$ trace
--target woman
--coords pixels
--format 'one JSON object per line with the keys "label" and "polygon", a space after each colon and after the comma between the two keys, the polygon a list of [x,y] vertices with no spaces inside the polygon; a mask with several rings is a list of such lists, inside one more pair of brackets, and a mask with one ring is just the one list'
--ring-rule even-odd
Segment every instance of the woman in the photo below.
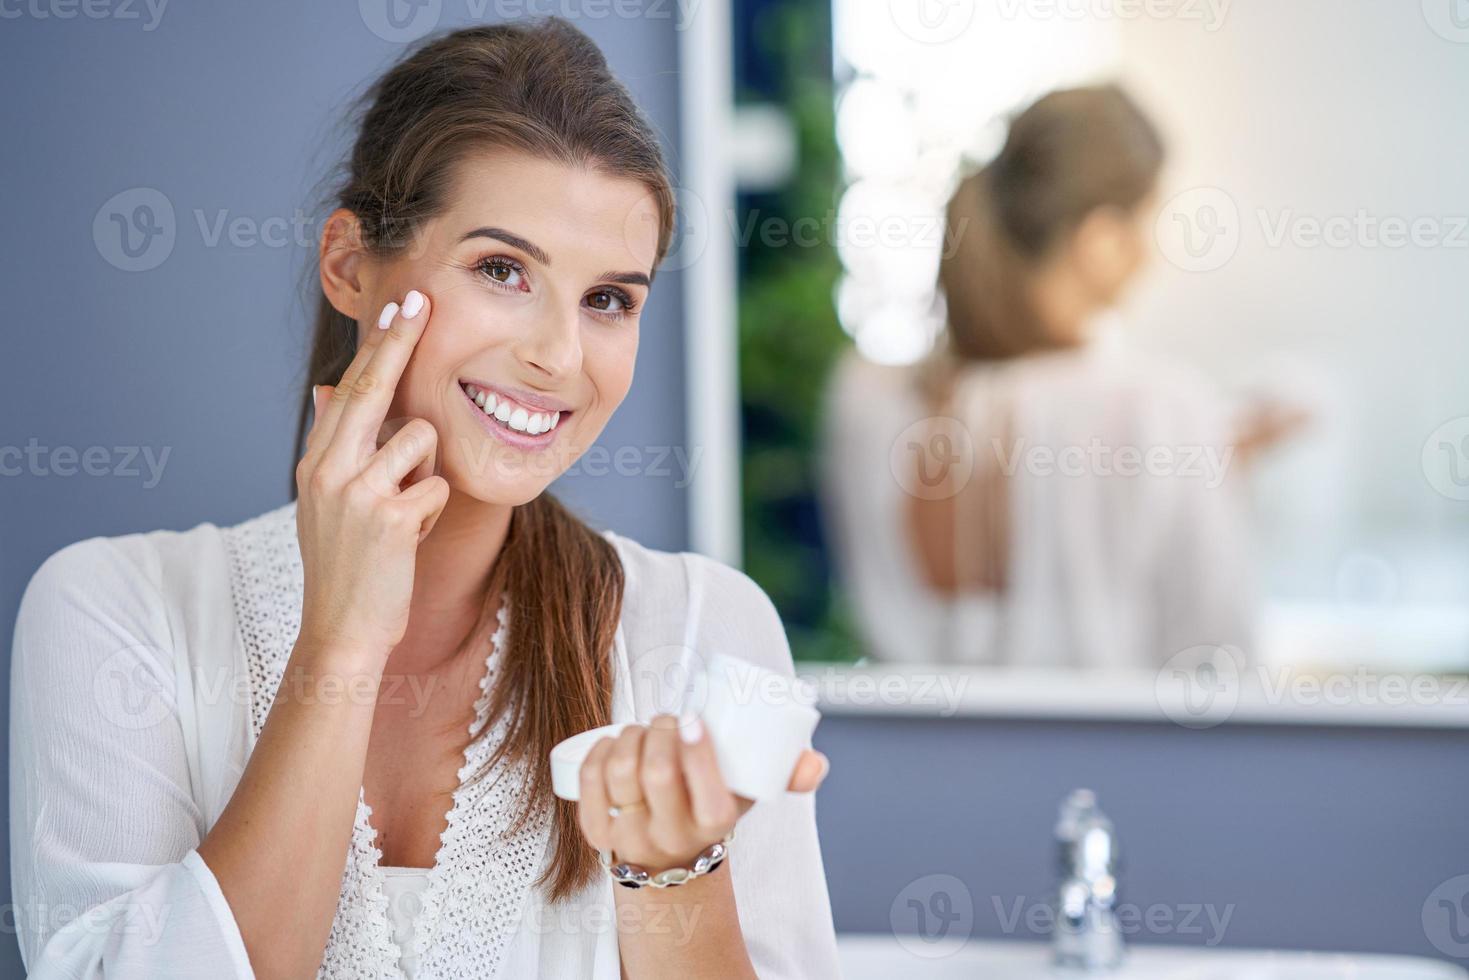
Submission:
{"label": "woman", "polygon": [[[302,409],[313,408],[291,503],[235,526],[90,539],[60,550],[35,575],[22,602],[15,642],[11,813],[21,948],[33,977],[832,977],[834,941],[811,797],[827,762],[808,750],[790,777],[793,794],[754,807],[726,790],[699,719],[662,714],[677,695],[657,683],[671,651],[720,649],[790,674],[787,642],[769,599],[744,575],[699,556],[662,553],[584,526],[544,490],[598,435],[632,383],[640,310],[669,241],[674,199],[655,136],[586,36],[558,21],[471,28],[423,43],[372,87],[338,201],[319,243],[321,298]],[[637,722],[596,746],[581,769],[579,805],[551,797],[547,753],[562,738],[608,722]],[[740,820],[728,861],[676,888],[615,888],[598,855],[656,871],[689,867]]]}
{"label": "woman", "polygon": [[881,660],[1152,667],[1191,648],[1249,645],[1250,605],[1237,479],[1228,474],[1249,450],[1277,436],[1275,417],[1237,428],[1205,380],[1175,363],[1118,354],[1097,326],[1135,278],[1147,255],[1163,148],[1156,130],[1122,90],[1105,86],[1053,92],[1015,117],[1002,150],[988,166],[962,181],[949,204],[940,282],[947,306],[947,336],[930,360],[911,368],[878,366],[850,354],[838,368],[826,404],[825,492],[837,550],[869,648]]}

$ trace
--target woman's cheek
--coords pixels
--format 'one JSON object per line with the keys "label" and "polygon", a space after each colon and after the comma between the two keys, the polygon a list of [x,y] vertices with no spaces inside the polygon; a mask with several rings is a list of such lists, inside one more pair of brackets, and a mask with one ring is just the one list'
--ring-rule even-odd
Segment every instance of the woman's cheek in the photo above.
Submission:
{"label": "woman's cheek", "polygon": [[450,388],[454,385],[453,358],[450,352],[425,343],[426,336],[416,348],[400,380],[395,403],[405,415],[426,418],[432,422],[438,422],[437,413],[445,402]]}
{"label": "woman's cheek", "polygon": [[595,388],[605,403],[605,411],[609,416],[624,399],[630,390],[634,375],[638,345],[637,325],[635,321],[612,335],[599,338],[599,342],[586,345],[591,356],[588,360],[587,371]]}

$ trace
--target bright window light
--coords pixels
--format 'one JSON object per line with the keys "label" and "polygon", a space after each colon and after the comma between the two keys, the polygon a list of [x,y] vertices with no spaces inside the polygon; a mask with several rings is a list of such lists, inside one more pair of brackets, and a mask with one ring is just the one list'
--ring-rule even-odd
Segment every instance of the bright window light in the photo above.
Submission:
{"label": "bright window light", "polygon": [[948,196],[966,168],[984,165],[1000,149],[1007,117],[1051,89],[1096,81],[1116,73],[1119,43],[1115,20],[1078,16],[1066,6],[1015,0],[833,0],[835,70],[838,81],[837,138],[848,186],[839,205],[839,253],[845,272],[837,290],[838,316],[863,353],[884,363],[909,363],[923,357],[941,331],[933,312],[936,273],[944,244],[942,216]]}

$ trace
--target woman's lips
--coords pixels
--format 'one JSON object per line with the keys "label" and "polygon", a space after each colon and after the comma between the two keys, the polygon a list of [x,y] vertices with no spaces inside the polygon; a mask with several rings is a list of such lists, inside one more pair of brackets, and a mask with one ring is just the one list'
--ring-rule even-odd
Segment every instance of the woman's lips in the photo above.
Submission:
{"label": "woman's lips", "polygon": [[513,446],[532,449],[543,448],[551,443],[564,417],[570,415],[570,411],[547,410],[530,407],[504,394],[470,383],[461,382],[459,386],[471,408],[483,426],[492,434]]}

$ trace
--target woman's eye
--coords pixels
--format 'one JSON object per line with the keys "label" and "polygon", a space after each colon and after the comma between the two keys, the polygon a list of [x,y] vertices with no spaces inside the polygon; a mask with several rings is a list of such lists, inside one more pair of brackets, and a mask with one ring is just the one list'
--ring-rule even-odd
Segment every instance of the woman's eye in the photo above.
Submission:
{"label": "woman's eye", "polygon": [[495,257],[481,260],[476,266],[485,276],[505,287],[518,289],[523,286],[524,276],[522,271],[517,264],[503,258]]}
{"label": "woman's eye", "polygon": [[625,312],[631,307],[626,297],[617,292],[609,290],[597,290],[587,295],[587,303],[591,308],[600,312],[616,313]]}

